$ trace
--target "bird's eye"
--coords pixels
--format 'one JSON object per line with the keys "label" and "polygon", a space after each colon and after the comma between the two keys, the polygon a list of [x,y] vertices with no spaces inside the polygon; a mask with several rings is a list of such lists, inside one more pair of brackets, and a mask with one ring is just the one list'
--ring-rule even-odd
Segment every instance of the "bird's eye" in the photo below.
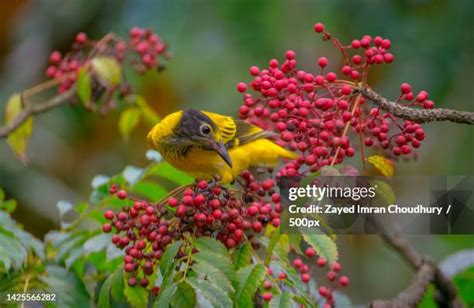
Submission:
{"label": "bird's eye", "polygon": [[204,124],[200,126],[200,130],[201,134],[206,136],[210,134],[211,133],[211,129],[209,125]]}

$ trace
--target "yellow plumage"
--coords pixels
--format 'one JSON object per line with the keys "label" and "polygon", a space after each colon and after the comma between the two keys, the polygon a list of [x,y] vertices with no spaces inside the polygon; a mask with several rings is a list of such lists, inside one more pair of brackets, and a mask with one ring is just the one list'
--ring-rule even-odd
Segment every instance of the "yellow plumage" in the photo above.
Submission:
{"label": "yellow plumage", "polygon": [[208,179],[218,175],[223,183],[227,183],[231,181],[244,170],[254,166],[275,166],[281,158],[292,159],[296,158],[296,154],[281,147],[268,139],[273,134],[245,122],[231,117],[209,112],[199,111],[191,109],[170,114],[152,128],[147,137],[149,145],[159,151],[168,162],[178,169],[182,170],[199,179]]}

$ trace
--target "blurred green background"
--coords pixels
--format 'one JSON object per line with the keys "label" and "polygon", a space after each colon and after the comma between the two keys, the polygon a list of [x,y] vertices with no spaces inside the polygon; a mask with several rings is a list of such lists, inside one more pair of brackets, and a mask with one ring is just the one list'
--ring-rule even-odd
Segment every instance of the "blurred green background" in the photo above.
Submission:
{"label": "blurred green background", "polygon": [[[235,115],[242,99],[235,89],[236,82],[249,80],[248,67],[252,65],[264,66],[273,57],[281,58],[287,49],[295,49],[300,67],[313,68],[317,56],[328,55],[334,67],[340,59],[334,49],[313,32],[312,27],[316,21],[325,23],[328,30],[346,43],[365,34],[380,35],[391,39],[395,62],[391,65],[376,68],[370,81],[373,88],[388,97],[397,97],[400,82],[408,81],[418,90],[426,89],[439,107],[472,111],[472,73],[474,69],[474,2],[470,0],[447,1],[437,0],[349,1],[236,1],[173,0],[157,1],[54,0],[32,1],[11,0],[0,3],[0,114],[9,95],[45,80],[44,74],[50,50],[67,50],[77,32],[84,31],[92,38],[99,38],[110,31],[126,36],[132,26],[152,28],[168,43],[173,56],[164,73],[131,78],[138,90],[162,116],[179,109],[191,107]],[[145,166],[146,127],[138,128],[127,143],[121,139],[117,129],[118,110],[104,117],[88,113],[80,108],[64,107],[35,118],[35,129],[29,145],[29,164],[25,166],[14,158],[5,142],[0,142],[0,187],[4,188],[8,198],[17,198],[21,206],[15,213],[15,218],[24,224],[26,229],[40,237],[58,224],[56,205],[58,200],[80,201],[88,198],[91,179],[97,174],[116,174],[127,165]],[[411,277],[410,269],[375,237],[343,237],[338,240],[343,264],[353,283],[347,291],[355,303],[365,303],[376,297],[390,297],[406,286]],[[424,175],[473,175],[473,127],[446,123],[426,124],[427,138],[420,149],[418,161],[400,162],[397,166],[397,174]],[[419,249],[438,260],[455,250],[472,244],[472,237],[449,237],[419,236],[410,238]]]}

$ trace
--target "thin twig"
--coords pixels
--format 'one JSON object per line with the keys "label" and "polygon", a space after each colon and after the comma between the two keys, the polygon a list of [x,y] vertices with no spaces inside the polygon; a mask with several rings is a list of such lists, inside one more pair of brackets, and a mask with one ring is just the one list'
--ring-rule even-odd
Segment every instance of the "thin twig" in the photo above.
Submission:
{"label": "thin twig", "polygon": [[75,87],[73,87],[65,92],[55,96],[43,102],[34,104],[29,104],[10,122],[7,125],[0,127],[0,138],[5,138],[28,119],[31,116],[42,113],[54,108],[65,104],[71,100],[75,95]]}
{"label": "thin twig", "polygon": [[366,88],[356,88],[355,90],[371,101],[382,109],[393,114],[394,115],[401,118],[419,123],[424,123],[438,121],[448,121],[456,123],[468,124],[473,125],[474,123],[474,112],[460,111],[449,109],[440,108],[430,109],[419,109],[407,107],[392,101],[390,101],[373,90]]}
{"label": "thin twig", "polygon": [[380,235],[384,241],[404,257],[404,258],[417,272],[411,285],[392,300],[375,300],[369,305],[372,307],[410,307],[414,306],[421,301],[429,284],[432,283],[437,287],[437,293],[435,297],[438,304],[443,307],[463,307],[462,302],[458,296],[456,289],[452,281],[443,274],[437,264],[428,258],[422,255],[413,248],[410,243],[397,232],[390,232],[381,221],[373,216],[372,220],[378,230]]}

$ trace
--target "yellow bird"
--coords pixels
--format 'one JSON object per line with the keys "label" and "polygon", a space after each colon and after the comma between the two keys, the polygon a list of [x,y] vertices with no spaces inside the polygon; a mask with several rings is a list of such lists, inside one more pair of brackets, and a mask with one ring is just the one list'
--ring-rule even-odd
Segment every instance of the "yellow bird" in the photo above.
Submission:
{"label": "yellow bird", "polygon": [[178,169],[186,172],[197,179],[209,179],[218,175],[221,182],[226,183],[230,182],[244,170],[256,166],[272,166],[277,165],[280,158],[295,159],[297,155],[279,146],[269,139],[274,133],[265,130],[241,120],[235,119],[231,117],[209,112],[192,109],[171,113],[152,128],[147,137],[149,146],[159,151],[166,161]]}

